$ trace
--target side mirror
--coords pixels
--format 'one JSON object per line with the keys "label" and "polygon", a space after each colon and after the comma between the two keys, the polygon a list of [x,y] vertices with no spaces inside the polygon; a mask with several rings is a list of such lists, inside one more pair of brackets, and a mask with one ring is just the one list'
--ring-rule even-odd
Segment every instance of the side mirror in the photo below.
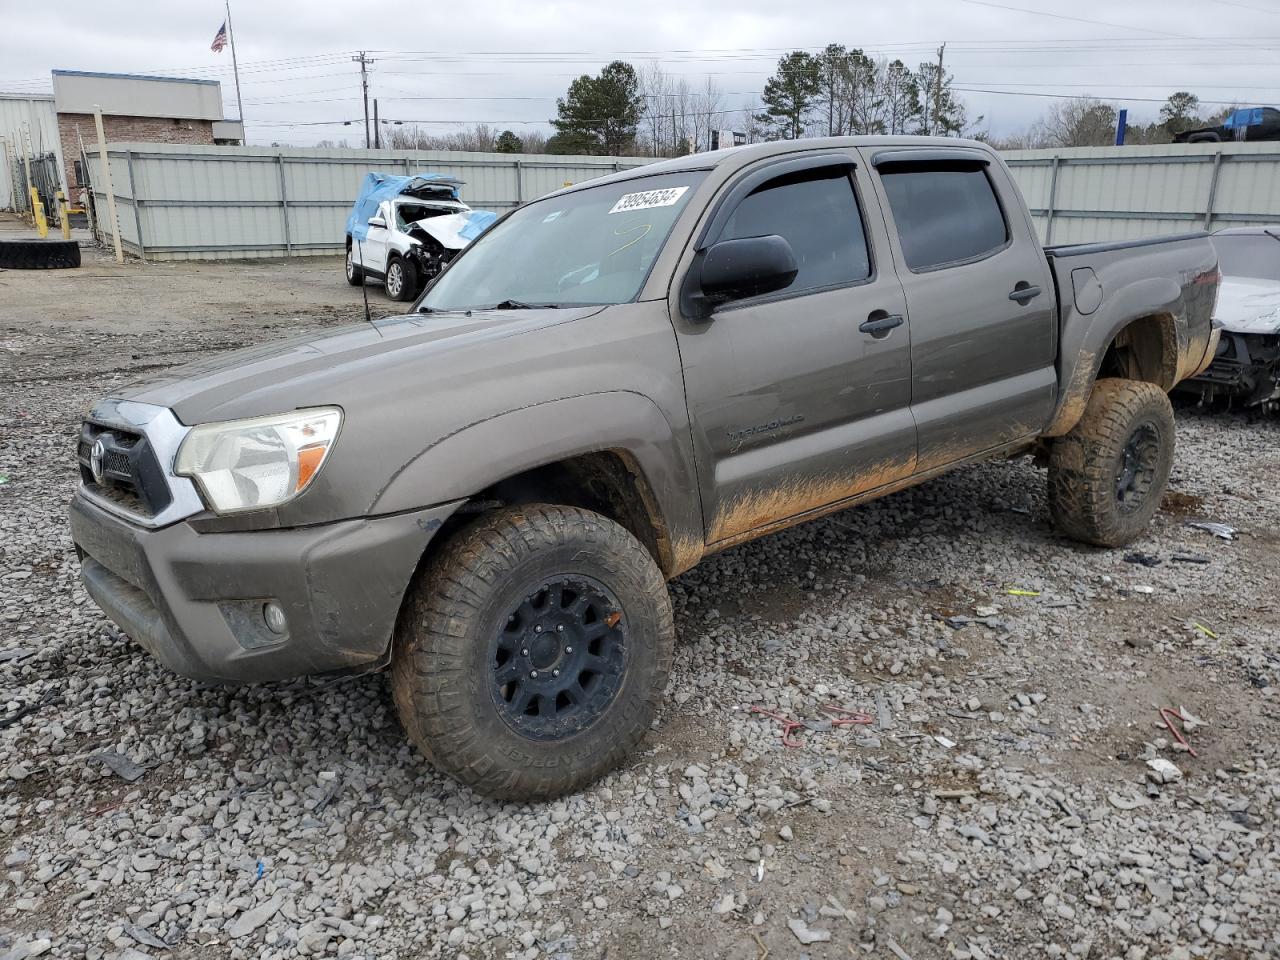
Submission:
{"label": "side mirror", "polygon": [[376,216],[369,218],[368,225],[374,227],[379,227],[386,228],[386,222],[384,218],[380,216]]}
{"label": "side mirror", "polygon": [[798,264],[789,242],[781,236],[769,235],[720,241],[705,251],[698,277],[698,282],[702,298],[716,304],[765,294],[786,288],[796,279]]}

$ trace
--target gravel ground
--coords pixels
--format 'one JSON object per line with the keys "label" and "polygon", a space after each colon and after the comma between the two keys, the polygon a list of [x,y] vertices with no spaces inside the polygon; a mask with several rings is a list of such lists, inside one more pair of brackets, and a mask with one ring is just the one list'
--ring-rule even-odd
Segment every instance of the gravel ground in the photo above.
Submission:
{"label": "gravel ground", "polygon": [[[1173,488],[1138,556],[1083,548],[1055,536],[1048,522],[1043,473],[1026,460],[987,464],[716,556],[672,584],[679,635],[676,666],[660,723],[634,763],[579,796],[540,807],[494,804],[437,775],[403,740],[384,676],[218,689],[170,676],[105,620],[81,590],[65,522],[77,422],[88,402],[126,380],[129,368],[163,366],[356,316],[357,295],[326,260],[323,270],[254,263],[223,301],[190,295],[191,274],[174,267],[132,266],[105,287],[69,278],[55,300],[31,277],[0,276],[0,857],[0,957],[704,957],[1253,958],[1280,956],[1279,616],[1276,605],[1280,451],[1276,418],[1181,409]],[[1196,756],[1173,745],[1157,708],[1181,709]],[[1228,541],[1187,524],[1200,519],[1227,522],[1240,531]],[[127,285],[138,312],[94,306]],[[805,721],[786,747],[779,722],[751,708]]]}

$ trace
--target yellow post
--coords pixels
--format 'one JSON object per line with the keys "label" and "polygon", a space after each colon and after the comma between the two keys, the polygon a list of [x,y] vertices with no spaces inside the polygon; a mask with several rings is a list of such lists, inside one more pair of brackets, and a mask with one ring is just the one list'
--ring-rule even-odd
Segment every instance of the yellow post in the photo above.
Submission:
{"label": "yellow post", "polygon": [[43,204],[40,198],[38,190],[33,186],[30,192],[33,216],[35,225],[39,234],[42,239],[47,238],[48,234],[48,225]]}
{"label": "yellow post", "polygon": [[69,209],[69,205],[62,190],[60,188],[55,194],[58,215],[64,240],[71,240],[71,230]]}

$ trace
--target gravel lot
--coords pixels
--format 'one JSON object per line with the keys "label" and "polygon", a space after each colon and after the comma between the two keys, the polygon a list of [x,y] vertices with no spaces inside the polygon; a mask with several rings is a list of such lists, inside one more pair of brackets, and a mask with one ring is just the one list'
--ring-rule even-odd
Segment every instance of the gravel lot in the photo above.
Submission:
{"label": "gravel lot", "polygon": [[[103,618],[81,590],[63,514],[74,485],[73,440],[85,406],[142,368],[160,367],[358,316],[359,293],[344,284],[338,263],[123,266],[91,256],[79,272],[0,275],[0,957],[715,957],[1259,958],[1280,956],[1280,749],[1278,576],[1280,420],[1183,408],[1172,491],[1140,551],[1155,567],[1060,540],[1048,525],[1043,473],[1026,460],[988,464],[719,555],[672,584],[680,643],[664,716],[634,764],[579,796],[542,807],[493,804],[439,776],[404,743],[384,676],[227,689],[177,679],[154,663]],[[1173,748],[1157,708],[1182,709],[1197,756]],[[752,706],[806,721],[794,749],[781,744],[781,726]],[[835,725],[828,704],[866,712],[871,724]],[[1187,524],[1203,518],[1239,528],[1230,542]]]}

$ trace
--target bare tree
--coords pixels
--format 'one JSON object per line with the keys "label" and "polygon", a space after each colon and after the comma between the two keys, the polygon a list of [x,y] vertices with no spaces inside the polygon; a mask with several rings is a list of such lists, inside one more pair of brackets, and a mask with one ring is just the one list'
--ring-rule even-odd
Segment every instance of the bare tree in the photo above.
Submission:
{"label": "bare tree", "polygon": [[715,81],[708,77],[701,88],[695,92],[686,78],[671,76],[655,63],[641,65],[637,71],[644,102],[637,135],[637,147],[643,156],[671,156],[708,149],[711,131],[718,129],[722,112],[723,94]]}
{"label": "bare tree", "polygon": [[546,152],[547,135],[540,131],[532,131],[521,135],[523,147],[523,153],[528,154],[540,154]]}
{"label": "bare tree", "polygon": [[886,132],[892,135],[903,135],[919,124],[919,91],[917,79],[900,59],[887,63],[881,62],[878,72],[878,87],[883,106],[883,118]]}
{"label": "bare tree", "polygon": [[719,128],[721,119],[722,93],[715,81],[708,75],[700,92],[692,94],[689,130],[688,136],[692,139],[694,152],[710,149],[711,132]]}
{"label": "bare tree", "polygon": [[1059,101],[1051,106],[1038,124],[1037,136],[1048,146],[1104,146],[1113,142],[1117,114],[1115,106],[1093,98],[1085,98]]}

